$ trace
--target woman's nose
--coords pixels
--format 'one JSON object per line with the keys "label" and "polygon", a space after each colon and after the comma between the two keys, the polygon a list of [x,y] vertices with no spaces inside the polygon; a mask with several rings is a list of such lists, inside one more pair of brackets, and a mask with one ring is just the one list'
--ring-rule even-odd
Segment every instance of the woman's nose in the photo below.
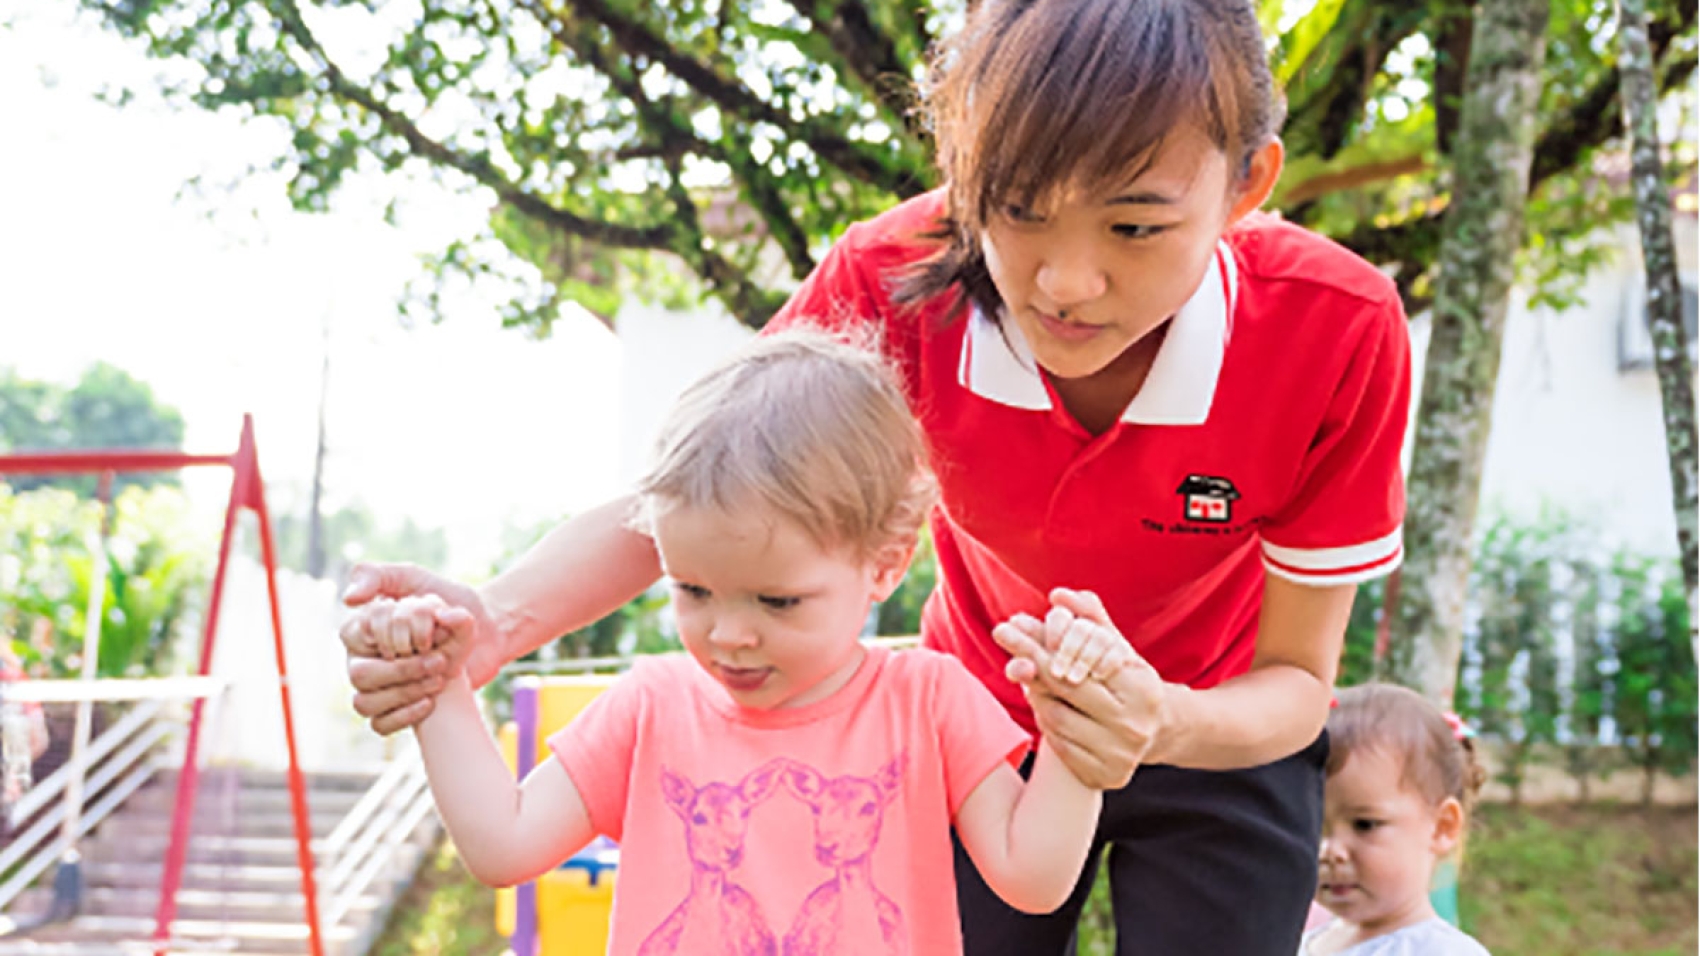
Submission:
{"label": "woman's nose", "polygon": [[1061,310],[1074,308],[1103,296],[1107,290],[1107,278],[1093,256],[1087,251],[1065,243],[1060,243],[1042,257],[1035,281],[1040,291],[1052,307]]}

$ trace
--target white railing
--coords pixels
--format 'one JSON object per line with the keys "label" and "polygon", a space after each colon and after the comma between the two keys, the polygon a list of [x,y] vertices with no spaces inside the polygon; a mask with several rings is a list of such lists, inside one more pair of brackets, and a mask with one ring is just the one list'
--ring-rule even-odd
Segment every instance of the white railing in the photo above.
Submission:
{"label": "white railing", "polygon": [[337,926],[382,875],[393,868],[398,851],[408,844],[433,807],[422,763],[416,747],[409,745],[404,753],[389,764],[326,838],[320,858],[330,864],[319,887],[319,898],[328,902],[323,912],[326,928]]}
{"label": "white railing", "polygon": [[[10,874],[0,886],[0,909],[8,905],[78,840],[99,825],[162,766],[160,752],[177,730],[178,722],[165,714],[168,701],[212,697],[223,688],[222,682],[206,678],[167,678],[151,680],[85,681],[33,681],[10,684],[6,691],[6,702],[134,701],[136,706],[94,740],[82,752],[32,788],[7,810],[3,828],[10,834],[7,847],[0,851],[0,873]],[[79,807],[66,807],[66,791],[72,791]],[[30,825],[21,833],[12,832],[26,823]],[[69,815],[75,825],[65,826]]]}

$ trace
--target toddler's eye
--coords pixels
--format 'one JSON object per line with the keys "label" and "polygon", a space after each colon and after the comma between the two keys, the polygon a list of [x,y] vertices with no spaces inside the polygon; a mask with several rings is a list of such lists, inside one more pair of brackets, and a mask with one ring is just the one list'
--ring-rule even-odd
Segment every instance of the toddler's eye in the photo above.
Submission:
{"label": "toddler's eye", "polygon": [[705,600],[710,594],[707,588],[698,585],[675,581],[673,585],[675,592],[681,597],[692,600]]}
{"label": "toddler's eye", "polygon": [[1365,818],[1360,818],[1353,821],[1353,828],[1355,832],[1362,833],[1368,833],[1380,828],[1383,824],[1383,821]]}
{"label": "toddler's eye", "polygon": [[771,610],[787,610],[797,606],[801,599],[793,596],[764,596],[758,597],[759,602],[765,607]]}

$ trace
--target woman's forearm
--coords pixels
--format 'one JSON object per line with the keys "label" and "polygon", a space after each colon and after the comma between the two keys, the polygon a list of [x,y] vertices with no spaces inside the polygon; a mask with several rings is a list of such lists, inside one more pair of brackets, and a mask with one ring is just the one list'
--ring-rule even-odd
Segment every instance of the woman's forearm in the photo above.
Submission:
{"label": "woman's forearm", "polygon": [[1327,718],[1332,688],[1311,672],[1289,664],[1267,664],[1209,689],[1197,690],[1174,684],[1164,685],[1165,731],[1155,742],[1145,762],[1195,769],[1224,770],[1257,766],[1289,756],[1316,740]]}
{"label": "woman's forearm", "polygon": [[1249,672],[1202,691],[1165,683],[1163,729],[1146,761],[1198,769],[1235,769],[1261,765],[1294,754],[1315,740],[1326,721],[1345,632],[1356,590],[1355,584],[1320,587],[1299,584],[1271,574],[1266,576],[1255,654]]}
{"label": "woman's forearm", "polygon": [[[501,574],[479,588],[479,594],[502,642],[504,660],[512,660],[559,636],[599,620],[639,594],[659,577],[660,565],[651,539],[627,526],[635,499],[627,495],[576,517],[556,527]],[[478,682],[487,675],[473,675]]]}

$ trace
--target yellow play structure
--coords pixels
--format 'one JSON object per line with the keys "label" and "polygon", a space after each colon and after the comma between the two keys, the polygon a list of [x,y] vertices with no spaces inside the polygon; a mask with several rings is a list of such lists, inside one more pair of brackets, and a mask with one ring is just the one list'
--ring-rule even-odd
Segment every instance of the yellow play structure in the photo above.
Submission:
{"label": "yellow play structure", "polygon": [[[497,892],[496,929],[509,938],[513,956],[570,956],[605,952],[614,886],[618,868],[618,847],[602,837],[559,867],[530,883]],[[521,778],[539,761],[553,759],[546,742],[549,736],[566,725],[617,678],[614,674],[519,677],[513,686],[513,720],[502,727],[499,735],[504,755]]]}

